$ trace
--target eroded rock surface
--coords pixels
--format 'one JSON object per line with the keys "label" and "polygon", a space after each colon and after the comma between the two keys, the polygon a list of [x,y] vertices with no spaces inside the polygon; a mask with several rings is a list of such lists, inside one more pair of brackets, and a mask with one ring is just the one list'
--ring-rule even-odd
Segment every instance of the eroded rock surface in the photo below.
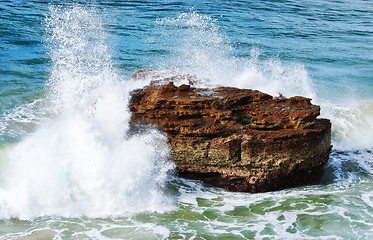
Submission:
{"label": "eroded rock surface", "polygon": [[132,112],[131,125],[135,127],[154,127],[162,129],[168,137],[172,158],[176,164],[178,173],[182,176],[201,180],[207,183],[233,191],[260,192],[270,191],[309,184],[318,184],[324,172],[324,166],[328,159],[331,146],[330,132],[331,126],[330,121],[326,119],[316,119],[320,112],[320,107],[310,103],[311,99],[300,97],[285,98],[272,96],[255,90],[226,87],[208,89],[193,87],[193,82],[176,86],[173,81],[176,77],[151,82],[148,86],[133,91],[129,107]]}

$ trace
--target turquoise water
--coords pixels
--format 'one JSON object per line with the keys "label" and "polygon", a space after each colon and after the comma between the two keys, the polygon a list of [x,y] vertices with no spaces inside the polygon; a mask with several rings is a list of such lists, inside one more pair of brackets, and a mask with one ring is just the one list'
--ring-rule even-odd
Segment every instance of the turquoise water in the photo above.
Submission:
{"label": "turquoise water", "polygon": [[[0,239],[370,239],[373,234],[373,4],[369,1],[180,1],[159,1],[0,1]],[[275,95],[282,94],[288,97],[299,95],[308,96],[323,109],[321,115],[332,120],[333,149],[321,184],[262,194],[233,193],[174,176],[165,137],[159,132],[149,132],[134,136],[127,136],[129,114],[127,104],[130,91],[148,83],[131,81],[131,74],[139,68],[154,68],[163,76],[183,72],[191,73],[202,79],[210,79],[202,83],[209,86],[224,85],[257,89]]]}

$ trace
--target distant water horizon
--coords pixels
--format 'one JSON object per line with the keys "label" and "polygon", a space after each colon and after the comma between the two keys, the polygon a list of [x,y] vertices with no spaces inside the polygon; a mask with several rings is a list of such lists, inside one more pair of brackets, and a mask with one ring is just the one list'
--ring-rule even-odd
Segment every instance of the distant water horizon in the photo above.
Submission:
{"label": "distant water horizon", "polygon": [[[373,5],[370,1],[282,1],[159,1],[0,1],[0,239],[361,239],[370,239],[373,233]],[[165,136],[161,132],[153,131],[134,136],[127,135],[130,113],[128,109],[129,94],[133,89],[144,86],[146,82],[131,82],[131,73],[142,68],[153,68],[166,76],[175,72],[188,73],[209,81],[202,83],[209,87],[220,85],[256,89],[275,96],[305,96],[321,107],[321,117],[332,121],[332,150],[321,184],[268,193],[251,194],[230,192],[195,181],[174,176]]]}

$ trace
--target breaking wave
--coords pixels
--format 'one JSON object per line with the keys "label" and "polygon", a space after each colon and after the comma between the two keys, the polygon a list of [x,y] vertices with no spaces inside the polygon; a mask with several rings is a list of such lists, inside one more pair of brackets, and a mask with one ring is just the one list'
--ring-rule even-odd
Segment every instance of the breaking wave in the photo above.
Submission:
{"label": "breaking wave", "polygon": [[0,197],[0,218],[11,218],[30,219],[45,215],[104,217],[117,216],[146,211],[164,211],[171,208],[170,199],[162,192],[167,179],[167,172],[174,167],[168,160],[168,150],[165,137],[156,131],[138,135],[126,136],[130,114],[127,107],[130,87],[125,81],[120,81],[120,76],[113,70],[106,40],[106,35],[100,15],[97,9],[74,5],[69,7],[51,6],[49,15],[46,19],[46,27],[52,62],[51,76],[46,85],[46,96],[41,99],[45,116],[36,117],[38,125],[18,143],[6,146],[2,149]]}

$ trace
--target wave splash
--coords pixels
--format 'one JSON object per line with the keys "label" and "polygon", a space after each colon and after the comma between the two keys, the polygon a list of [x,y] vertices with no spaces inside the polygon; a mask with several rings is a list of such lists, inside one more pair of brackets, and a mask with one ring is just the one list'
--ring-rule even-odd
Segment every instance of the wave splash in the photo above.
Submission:
{"label": "wave splash", "polygon": [[50,6],[50,14],[46,20],[46,29],[50,36],[48,39],[53,67],[50,79],[46,85],[48,96],[44,99],[48,117],[41,119],[38,128],[18,143],[4,150],[0,186],[0,218],[9,218],[32,219],[39,216],[52,215],[71,217],[79,216],[100,217],[119,216],[146,211],[164,211],[172,207],[170,200],[162,190],[167,180],[167,172],[174,166],[165,160],[169,157],[165,137],[157,132],[125,137],[127,131],[130,114],[127,108],[130,86],[124,82],[119,81],[119,76],[111,67],[111,59],[106,42],[106,34],[99,14],[96,9],[83,7],[77,5],[68,7]]}
{"label": "wave splash", "polygon": [[323,115],[332,120],[332,128],[333,144],[335,148],[345,150],[368,149],[373,152],[373,101],[364,101],[354,102],[352,101],[348,103],[324,105]]}
{"label": "wave splash", "polygon": [[275,57],[268,59],[261,59],[261,50],[253,48],[248,57],[239,57],[236,53],[237,49],[233,47],[223,30],[216,25],[217,20],[207,16],[199,14],[194,11],[190,11],[181,14],[175,18],[167,18],[157,20],[158,26],[163,33],[162,37],[166,39],[175,38],[175,43],[170,47],[171,57],[166,65],[166,68],[177,68],[197,75],[198,78],[205,78],[210,80],[212,85],[219,85],[257,89],[275,96],[281,94],[288,97],[300,95],[312,98],[316,97],[312,81],[303,65],[294,63],[283,63]]}
{"label": "wave splash", "polygon": [[286,97],[301,96],[312,98],[314,103],[321,105],[322,116],[331,119],[332,123],[333,145],[337,148],[345,150],[371,148],[373,144],[373,120],[372,102],[367,102],[359,104],[346,103],[343,107],[339,101],[327,100],[329,96],[319,96],[316,88],[304,65],[290,62],[281,62],[277,57],[262,57],[260,49],[253,48],[248,56],[243,57],[236,54],[237,49],[235,49],[222,29],[216,24],[217,20],[190,10],[174,18],[159,19],[157,22],[165,39],[175,38],[175,44],[169,50],[172,56],[168,63],[167,68],[174,67],[197,75],[198,78],[205,78],[210,80],[207,84],[257,89],[275,96],[281,94]]}
{"label": "wave splash", "polygon": [[[216,24],[217,20],[207,16],[199,14],[194,11],[190,11],[173,18],[161,19],[157,21],[165,39],[175,38],[175,44],[168,50],[173,54],[165,68],[175,67],[179,70],[195,74],[198,78],[211,80],[201,83],[210,86],[220,85],[256,89],[274,96],[281,94],[286,97],[290,97],[299,95],[312,98],[312,102],[321,106],[321,117],[330,119],[332,123],[332,140],[333,150],[327,167],[329,176],[337,182],[343,182],[347,179],[354,179],[362,173],[373,173],[372,163],[373,129],[373,103],[368,101],[355,103],[350,99],[345,103],[320,94],[309,75],[305,66],[299,63],[283,62],[275,57],[262,56],[261,50],[253,47],[250,53],[243,56],[238,55],[239,49],[235,49],[222,29]],[[350,168],[355,165],[359,167]]]}
{"label": "wave splash", "polygon": [[[46,23],[53,66],[50,79],[46,85],[47,96],[43,101],[43,118],[35,117],[37,121],[37,130],[25,137],[23,141],[2,151],[0,158],[1,171],[0,182],[0,218],[17,217],[23,219],[28,219],[46,215],[103,217],[116,216],[142,211],[162,211],[168,209],[170,199],[161,191],[167,180],[167,173],[173,166],[164,160],[169,156],[165,138],[157,132],[124,138],[127,131],[130,114],[127,109],[128,93],[133,87],[130,82],[122,82],[112,66],[105,30],[96,9],[75,6],[65,8],[61,7],[51,7]],[[353,149],[370,149],[373,144],[372,103],[348,104],[344,107],[334,103],[322,103],[321,97],[316,94],[312,81],[303,65],[295,63],[283,63],[275,58],[262,60],[260,51],[253,49],[249,57],[243,58],[236,57],[228,39],[215,24],[215,20],[193,12],[182,14],[176,18],[157,20],[158,25],[164,30],[163,37],[176,36],[176,47],[171,46],[171,56],[167,63],[162,63],[163,68],[173,68],[195,74],[200,78],[207,78],[212,81],[207,84],[222,85],[258,89],[273,95],[283,94],[287,97],[299,95],[317,99],[323,109],[322,116],[331,119],[333,124],[333,147],[346,151]],[[359,165],[371,173],[372,155],[370,151],[361,156],[354,153],[347,159],[355,158]],[[330,163],[336,166],[342,161],[332,155]],[[0,126],[0,131],[5,131],[8,126]]]}

